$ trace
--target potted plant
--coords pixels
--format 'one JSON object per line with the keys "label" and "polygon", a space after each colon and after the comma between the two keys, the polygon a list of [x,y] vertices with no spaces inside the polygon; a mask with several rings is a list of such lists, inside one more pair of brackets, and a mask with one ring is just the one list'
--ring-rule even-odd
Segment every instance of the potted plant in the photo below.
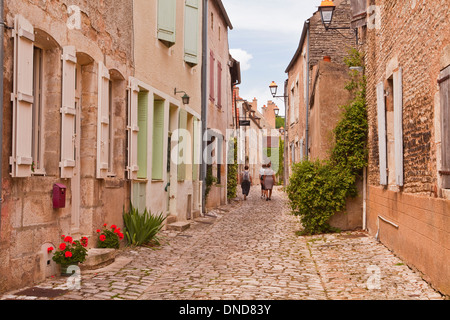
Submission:
{"label": "potted plant", "polygon": [[98,243],[98,247],[101,248],[109,248],[118,249],[120,245],[119,241],[123,239],[124,237],[123,233],[120,230],[116,225],[111,225],[111,227],[107,229],[107,224],[103,224],[103,230],[97,229],[97,233],[99,234]]}
{"label": "potted plant", "polygon": [[[71,237],[62,235],[63,242],[59,245],[59,249],[54,253],[52,258],[55,262],[61,266],[61,276],[70,276],[71,274],[66,270],[71,266],[77,266],[85,261],[87,256],[88,237],[82,237],[81,240],[75,240]],[[48,248],[51,249],[53,250],[53,248]]]}

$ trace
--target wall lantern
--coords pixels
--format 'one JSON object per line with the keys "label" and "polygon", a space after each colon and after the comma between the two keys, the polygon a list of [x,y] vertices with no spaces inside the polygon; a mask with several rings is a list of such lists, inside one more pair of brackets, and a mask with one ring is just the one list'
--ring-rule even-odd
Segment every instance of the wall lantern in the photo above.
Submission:
{"label": "wall lantern", "polygon": [[277,107],[274,109],[275,116],[278,117],[280,109]]}
{"label": "wall lantern", "polygon": [[174,94],[176,95],[178,93],[184,93],[184,95],[182,97],[182,101],[184,105],[189,105],[190,99],[190,97],[185,93],[187,92],[181,91],[177,91],[176,87],[174,90]]}
{"label": "wall lantern", "polygon": [[277,92],[278,86],[273,80],[272,82],[269,86],[272,96],[275,97]]}
{"label": "wall lantern", "polygon": [[336,7],[332,0],[323,0],[319,8],[319,10],[321,14],[322,22],[325,27],[326,31],[327,30],[329,29],[332,22],[334,12]]}

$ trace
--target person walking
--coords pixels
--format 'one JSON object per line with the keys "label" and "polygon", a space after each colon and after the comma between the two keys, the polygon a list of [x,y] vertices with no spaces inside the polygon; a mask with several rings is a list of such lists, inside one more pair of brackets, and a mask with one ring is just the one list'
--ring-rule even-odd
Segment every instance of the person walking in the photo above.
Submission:
{"label": "person walking", "polygon": [[266,196],[266,192],[264,186],[264,176],[266,165],[264,164],[262,164],[262,166],[259,172],[260,183],[261,187],[261,199],[264,199]]}
{"label": "person walking", "polygon": [[244,200],[246,200],[247,196],[249,195],[250,189],[252,182],[252,178],[249,171],[249,167],[247,166],[245,166],[245,170],[241,175],[241,184],[242,192],[244,196]]}
{"label": "person walking", "polygon": [[266,201],[267,201],[271,200],[272,192],[273,187],[275,183],[275,173],[272,169],[271,167],[271,163],[269,163],[266,167],[265,171],[264,172],[264,187],[267,193],[267,196]]}

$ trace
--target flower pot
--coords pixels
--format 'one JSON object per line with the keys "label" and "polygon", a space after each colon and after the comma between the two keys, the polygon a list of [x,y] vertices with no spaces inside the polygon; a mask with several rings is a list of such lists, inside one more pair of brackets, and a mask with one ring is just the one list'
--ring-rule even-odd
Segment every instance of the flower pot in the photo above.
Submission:
{"label": "flower pot", "polygon": [[61,264],[60,266],[61,268],[60,272],[62,277],[69,277],[75,274],[79,269],[78,263],[75,263],[71,264]]}

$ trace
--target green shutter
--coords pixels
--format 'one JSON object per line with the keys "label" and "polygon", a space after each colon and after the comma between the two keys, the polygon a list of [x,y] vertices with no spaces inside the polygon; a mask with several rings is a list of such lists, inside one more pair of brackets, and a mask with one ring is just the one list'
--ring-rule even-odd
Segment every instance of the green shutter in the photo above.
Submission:
{"label": "green shutter", "polygon": [[163,159],[164,137],[164,101],[154,101],[154,107],[153,130],[153,136],[152,143],[153,141],[152,158],[152,179],[157,180],[163,180]]}
{"label": "green shutter", "polygon": [[199,130],[198,132],[199,126],[199,122],[198,120],[195,116],[193,119],[193,149],[192,156],[193,154],[192,165],[192,173],[193,177],[192,179],[193,181],[197,181],[199,177],[198,176],[198,167],[199,167],[197,163],[200,150],[199,141]]}
{"label": "green shutter", "polygon": [[[178,159],[182,161],[178,165],[178,181],[184,181],[186,177],[186,152],[187,152],[186,148],[190,146],[185,145],[185,141],[183,141],[183,146],[184,144],[185,148],[181,150],[179,150],[180,154]],[[187,114],[186,110],[182,109],[181,109],[179,113],[179,129],[186,130],[187,128]],[[179,139],[178,143],[180,144],[181,141]]]}
{"label": "green shutter", "polygon": [[175,33],[176,27],[176,0],[158,0],[158,39],[162,40],[169,47],[175,43],[175,39],[176,37]]}
{"label": "green shutter", "polygon": [[138,136],[138,163],[139,169],[137,175],[138,179],[147,179],[147,156],[148,134],[148,92],[140,92],[138,96],[138,125],[139,129]]}
{"label": "green shutter", "polygon": [[199,20],[198,0],[186,0],[185,11],[185,27],[184,31],[185,37],[185,50],[184,48],[185,53],[184,58],[187,63],[194,65],[198,65],[198,43],[199,29],[199,25],[198,18]]}

